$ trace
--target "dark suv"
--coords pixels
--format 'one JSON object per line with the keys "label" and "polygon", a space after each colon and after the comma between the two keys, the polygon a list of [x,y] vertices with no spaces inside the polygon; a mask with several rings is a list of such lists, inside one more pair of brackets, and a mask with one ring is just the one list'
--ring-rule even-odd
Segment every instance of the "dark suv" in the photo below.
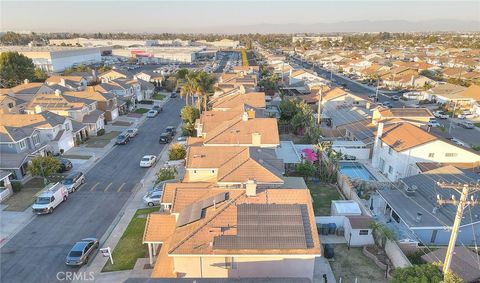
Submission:
{"label": "dark suv", "polygon": [[128,143],[130,139],[130,136],[126,134],[120,134],[117,138],[115,144],[119,145],[123,145]]}
{"label": "dark suv", "polygon": [[60,173],[68,171],[72,169],[73,167],[73,165],[70,160],[62,158],[59,158],[60,163],[60,167],[58,171]]}
{"label": "dark suv", "polygon": [[171,136],[171,137],[175,136],[176,132],[176,128],[172,126],[168,126],[165,130],[167,134],[168,132]]}
{"label": "dark suv", "polygon": [[172,136],[168,133],[165,132],[161,134],[159,139],[159,143],[163,144],[167,144],[168,143],[172,140]]}

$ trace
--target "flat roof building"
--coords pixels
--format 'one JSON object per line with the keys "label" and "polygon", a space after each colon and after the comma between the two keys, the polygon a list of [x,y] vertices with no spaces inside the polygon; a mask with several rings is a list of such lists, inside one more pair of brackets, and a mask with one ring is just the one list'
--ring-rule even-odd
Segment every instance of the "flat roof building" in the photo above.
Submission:
{"label": "flat roof building", "polygon": [[205,46],[193,47],[165,46],[167,47],[138,47],[134,48],[114,49],[111,53],[116,56],[129,57],[144,58],[148,58],[148,60],[156,61],[159,63],[189,63],[193,62],[197,60],[197,54],[207,49]]}

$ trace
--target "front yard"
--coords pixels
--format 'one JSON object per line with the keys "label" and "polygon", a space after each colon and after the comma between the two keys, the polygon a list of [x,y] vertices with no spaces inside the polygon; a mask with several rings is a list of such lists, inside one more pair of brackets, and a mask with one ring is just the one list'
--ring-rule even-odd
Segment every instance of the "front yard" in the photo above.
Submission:
{"label": "front yard", "polygon": [[158,93],[155,93],[152,97],[152,99],[157,100],[161,100],[165,99],[166,96],[162,94]]}
{"label": "front yard", "polygon": [[44,187],[43,178],[35,177],[30,180],[24,184],[20,191],[15,193],[1,204],[7,205],[4,211],[15,211],[20,212],[25,211],[28,207],[32,205],[36,198],[36,194],[40,192]]}
{"label": "front yard", "polygon": [[117,245],[113,251],[112,255],[114,263],[113,266],[108,260],[101,272],[107,272],[133,269],[138,258],[148,257],[148,253],[147,246],[142,244],[143,235],[147,217],[148,214],[158,211],[158,206],[153,208],[146,208],[137,210]]}
{"label": "front yard", "polygon": [[313,203],[314,211],[316,216],[329,216],[331,209],[331,200],[338,200],[343,199],[337,190],[335,185],[323,183],[316,183],[311,181],[306,183],[309,189],[313,199]]}
{"label": "front yard", "polygon": [[133,112],[133,113],[142,114],[146,113],[150,110],[149,109],[143,108],[138,108],[134,111]]}
{"label": "front yard", "polygon": [[86,147],[97,148],[102,148],[106,146],[111,140],[120,134],[120,132],[118,131],[112,131],[100,136],[94,136],[90,137],[88,141],[85,142],[86,146]]}

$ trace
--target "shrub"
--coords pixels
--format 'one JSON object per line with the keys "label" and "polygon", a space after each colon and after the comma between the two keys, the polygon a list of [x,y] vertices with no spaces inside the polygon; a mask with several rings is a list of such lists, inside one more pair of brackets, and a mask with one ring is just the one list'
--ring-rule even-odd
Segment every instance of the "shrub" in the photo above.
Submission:
{"label": "shrub", "polygon": [[97,136],[101,136],[105,134],[105,129],[101,129],[97,131]]}
{"label": "shrub", "polygon": [[22,183],[18,181],[12,181],[11,183],[12,187],[12,191],[15,193],[20,192],[23,187]]}
{"label": "shrub", "polygon": [[176,177],[177,171],[174,167],[167,167],[165,168],[161,168],[157,174],[156,173],[157,178],[155,182],[155,184],[157,184],[163,181],[168,180],[174,179]]}
{"label": "shrub", "polygon": [[476,145],[478,146],[473,146],[472,149],[476,151],[480,151],[480,145]]}
{"label": "shrub", "polygon": [[172,160],[180,160],[185,158],[186,154],[186,150],[184,146],[180,144],[176,143],[171,146],[169,153],[169,159]]}
{"label": "shrub", "polygon": [[142,104],[150,104],[150,105],[154,103],[154,101],[152,100],[142,100],[137,103]]}

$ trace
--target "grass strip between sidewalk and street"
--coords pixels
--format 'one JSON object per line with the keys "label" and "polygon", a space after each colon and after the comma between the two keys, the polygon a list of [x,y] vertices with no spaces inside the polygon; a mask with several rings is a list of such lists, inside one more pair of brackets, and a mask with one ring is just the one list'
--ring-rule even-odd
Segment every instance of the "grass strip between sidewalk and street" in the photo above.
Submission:
{"label": "grass strip between sidewalk and street", "polygon": [[142,114],[146,113],[150,110],[149,109],[143,108],[139,108],[134,111],[133,112],[133,113]]}
{"label": "grass strip between sidewalk and street", "polygon": [[130,270],[134,268],[136,261],[140,258],[148,257],[148,251],[147,246],[142,243],[144,230],[148,214],[158,211],[159,207],[138,209],[132,218],[118,243],[112,253],[114,263],[113,266],[109,260],[102,269],[102,272],[108,272],[126,270]]}

